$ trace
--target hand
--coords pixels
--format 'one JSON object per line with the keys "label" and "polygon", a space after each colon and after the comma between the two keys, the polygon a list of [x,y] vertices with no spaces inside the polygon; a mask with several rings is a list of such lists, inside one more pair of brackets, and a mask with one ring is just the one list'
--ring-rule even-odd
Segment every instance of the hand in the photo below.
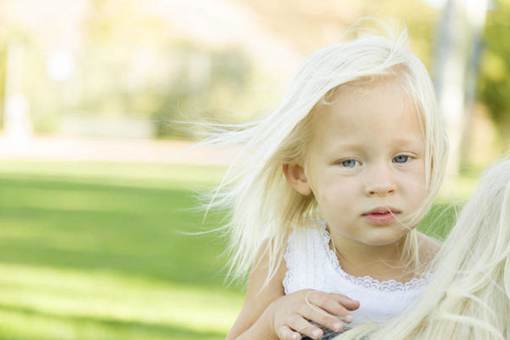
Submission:
{"label": "hand", "polygon": [[279,298],[273,302],[270,306],[273,331],[280,339],[291,340],[298,340],[303,336],[307,336],[314,339],[319,339],[324,333],[321,327],[327,328],[337,332],[343,329],[344,324],[353,321],[349,311],[359,308],[359,302],[341,294],[327,293],[321,291],[306,289]]}

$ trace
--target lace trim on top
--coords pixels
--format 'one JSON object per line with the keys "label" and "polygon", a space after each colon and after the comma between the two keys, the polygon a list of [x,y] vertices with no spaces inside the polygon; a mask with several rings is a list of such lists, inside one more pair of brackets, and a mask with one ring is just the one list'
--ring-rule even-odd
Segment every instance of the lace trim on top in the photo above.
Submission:
{"label": "lace trim on top", "polygon": [[287,248],[284,254],[284,259],[286,263],[288,268],[284,276],[283,282],[282,283],[284,290],[285,295],[289,294],[289,286],[290,288],[292,282],[295,282],[296,279],[295,279],[293,271],[289,269],[290,253],[288,245]]}
{"label": "lace trim on top", "polygon": [[370,289],[374,289],[382,291],[388,291],[392,292],[397,291],[408,291],[417,289],[427,284],[431,274],[428,270],[427,272],[406,282],[401,282],[393,279],[381,281],[369,276],[365,276],[359,277],[351,275],[343,270],[335,253],[330,246],[330,235],[326,227],[325,223],[321,222],[319,230],[327,249],[328,257],[336,272],[344,279],[358,286]]}

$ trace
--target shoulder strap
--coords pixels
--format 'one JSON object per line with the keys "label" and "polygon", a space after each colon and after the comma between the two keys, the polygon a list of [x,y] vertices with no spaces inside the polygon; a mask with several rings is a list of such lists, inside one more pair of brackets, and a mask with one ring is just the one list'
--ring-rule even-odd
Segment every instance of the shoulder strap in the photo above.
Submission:
{"label": "shoulder strap", "polygon": [[283,284],[285,293],[289,294],[302,289],[315,289],[324,290],[325,276],[324,270],[327,270],[327,254],[322,233],[319,226],[316,227],[298,228],[290,235],[284,257],[286,263],[287,269]]}

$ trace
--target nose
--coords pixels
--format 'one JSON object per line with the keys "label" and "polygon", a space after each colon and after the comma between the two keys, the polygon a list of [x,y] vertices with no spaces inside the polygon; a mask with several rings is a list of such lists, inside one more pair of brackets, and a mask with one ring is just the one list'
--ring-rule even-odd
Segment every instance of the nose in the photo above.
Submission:
{"label": "nose", "polygon": [[373,170],[369,176],[370,178],[366,184],[365,190],[367,195],[371,197],[383,197],[394,194],[396,190],[396,185],[392,175],[391,170],[388,166],[378,166]]}

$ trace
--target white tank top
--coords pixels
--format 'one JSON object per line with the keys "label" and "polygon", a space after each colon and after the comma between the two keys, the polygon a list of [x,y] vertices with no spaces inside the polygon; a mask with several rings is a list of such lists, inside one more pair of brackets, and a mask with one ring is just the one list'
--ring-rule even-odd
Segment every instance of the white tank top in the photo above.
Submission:
{"label": "white tank top", "polygon": [[430,273],[404,283],[394,280],[380,281],[369,276],[355,277],[342,270],[335,252],[330,248],[330,237],[325,223],[320,222],[310,227],[297,229],[290,236],[284,258],[286,262],[287,270],[283,283],[285,294],[289,294],[304,289],[313,289],[331,293],[339,293],[359,301],[361,306],[352,313],[353,320],[350,326],[352,327],[369,321],[382,322],[403,312],[405,308],[413,303],[420,294],[430,277]]}

